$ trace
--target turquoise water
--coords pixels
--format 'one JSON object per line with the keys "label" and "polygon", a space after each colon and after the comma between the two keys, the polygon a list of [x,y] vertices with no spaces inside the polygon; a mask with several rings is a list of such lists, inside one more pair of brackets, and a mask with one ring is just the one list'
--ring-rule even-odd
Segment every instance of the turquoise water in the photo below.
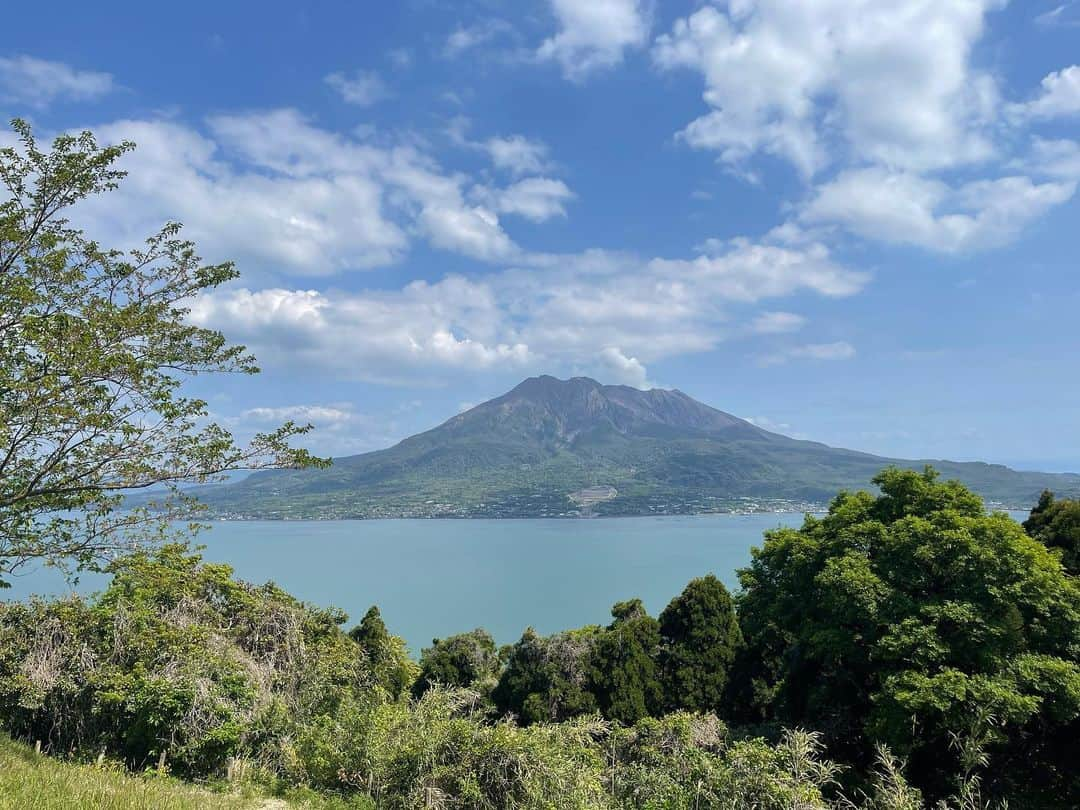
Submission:
{"label": "turquoise water", "polygon": [[[797,513],[578,520],[436,520],[219,522],[200,536],[208,560],[231,563],[240,578],[257,583],[272,580],[305,602],[343,607],[356,622],[371,605],[377,603],[391,632],[403,636],[416,652],[434,638],[483,626],[501,643],[514,642],[528,625],[543,634],[594,623],[607,623],[611,606],[617,601],[639,596],[654,615],[694,577],[712,572],[733,589],[737,585],[735,570],[749,562],[751,545],[760,545],[763,531],[782,525],[799,525],[803,517]],[[59,594],[68,588],[55,570],[39,569],[16,579],[4,598],[22,598],[32,593]],[[78,590],[94,591],[104,585],[103,577],[85,577]]]}

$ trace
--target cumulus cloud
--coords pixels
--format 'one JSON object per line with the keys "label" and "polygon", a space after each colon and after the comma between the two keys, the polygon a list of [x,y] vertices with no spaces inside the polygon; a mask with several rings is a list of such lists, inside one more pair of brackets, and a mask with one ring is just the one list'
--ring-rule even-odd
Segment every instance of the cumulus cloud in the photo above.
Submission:
{"label": "cumulus cloud", "polygon": [[[996,247],[1016,238],[1028,225],[1074,195],[1076,185],[1067,142],[1037,142],[1032,157],[1017,161],[1013,149],[1030,123],[1080,114],[1080,66],[1072,66],[1045,76],[1039,93],[1026,103],[1003,103],[995,76],[977,67],[971,53],[986,30],[987,15],[1005,6],[1005,0],[973,0],[961,3],[927,3],[920,0],[796,3],[789,0],[744,0],[705,6],[678,21],[653,46],[654,61],[661,70],[689,69],[702,74],[707,111],[676,135],[691,147],[715,151],[722,163],[738,176],[756,177],[748,163],[764,154],[789,162],[814,189],[793,224],[838,225],[864,238],[954,254]],[[962,167],[971,180],[956,182],[954,173]]]}
{"label": "cumulus cloud", "polygon": [[[992,116],[998,93],[991,77],[972,68],[970,52],[983,31],[986,13],[1003,5],[1004,0],[973,0],[961,3],[927,3],[922,0],[861,0],[857,2],[794,3],[789,0],[739,0],[722,9],[709,5],[676,22],[670,32],[658,38],[652,54],[661,69],[689,68],[702,74],[705,82],[704,100],[711,110],[688,125],[679,136],[693,147],[716,150],[723,161],[736,165],[761,152],[786,159],[808,177],[825,167],[833,151],[851,151],[863,159],[909,169],[930,169],[987,159],[994,151],[984,131]],[[841,144],[831,150],[834,132]]]}
{"label": "cumulus cloud", "polygon": [[395,293],[329,294],[312,290],[267,289],[263,290],[233,289],[201,296],[192,304],[191,319],[197,323],[225,329],[231,337],[249,345],[270,364],[283,360],[295,368],[330,369],[345,378],[394,383],[408,379],[409,374],[424,370],[483,369],[495,366],[525,367],[530,359],[527,345],[496,341],[489,326],[497,316],[490,292],[485,287],[455,276],[435,284],[413,282]]}
{"label": "cumulus cloud", "polygon": [[113,78],[109,73],[78,70],[64,63],[40,59],[25,55],[18,55],[10,57],[0,57],[0,100],[28,105],[35,108],[44,108],[58,99],[66,99],[74,101],[91,101],[106,95],[114,89]]}
{"label": "cumulus cloud", "polygon": [[479,186],[473,193],[499,213],[518,215],[535,222],[542,222],[552,218],[566,216],[565,203],[574,198],[574,194],[563,181],[542,177],[531,177],[519,181],[503,189],[493,189]]}
{"label": "cumulus cloud", "polygon": [[[524,256],[521,265],[474,280],[452,275],[434,283],[416,281],[396,290],[318,292],[283,288],[219,290],[202,296],[192,305],[192,320],[225,331],[231,338],[250,346],[266,365],[287,364],[300,371],[330,370],[338,376],[388,383],[443,379],[467,371],[497,369],[509,372],[574,369],[593,372],[634,385],[647,385],[646,365],[659,359],[712,349],[733,330],[728,324],[742,306],[803,291],[837,297],[858,292],[866,277],[836,264],[822,245],[791,247],[735,240],[720,254],[688,260],[644,259],[598,251],[575,255]],[[776,324],[798,317],[773,315]]]}
{"label": "cumulus cloud", "polygon": [[520,135],[513,135],[506,137],[491,137],[481,145],[488,153],[495,167],[518,175],[543,173],[549,169],[548,148],[543,142]]}
{"label": "cumulus cloud", "polygon": [[1041,80],[1041,91],[1030,102],[1012,105],[1009,110],[1014,117],[1033,119],[1046,119],[1063,118],[1080,115],[1080,65],[1074,65],[1049,74]]}
{"label": "cumulus cloud", "polygon": [[909,244],[941,252],[952,253],[990,248],[1009,242],[1026,226],[1052,208],[1070,199],[1076,191],[1076,181],[1034,182],[1027,176],[1013,176],[969,182],[954,188],[941,181],[905,172],[893,172],[880,168],[848,170],[819,188],[801,213],[801,220],[811,223],[837,224],[863,237],[898,244]]}
{"label": "cumulus cloud", "polygon": [[618,347],[607,347],[600,352],[599,359],[604,372],[603,378],[618,384],[628,385],[643,390],[655,387],[649,382],[646,368],[637,358],[624,355]]}
{"label": "cumulus cloud", "polygon": [[700,256],[692,260],[654,260],[651,265],[662,274],[679,279],[678,283],[687,287],[692,284],[700,288],[701,293],[732,301],[755,302],[764,298],[780,297],[805,289],[830,297],[839,297],[855,294],[867,280],[863,274],[849,270],[833,262],[826,247],[818,242],[801,249],[772,244],[755,243],[740,239],[731,241],[728,252],[718,255]]}
{"label": "cumulus cloud", "polygon": [[537,50],[538,59],[558,61],[565,77],[579,82],[596,70],[613,67],[620,63],[627,49],[643,46],[647,41],[651,26],[649,10],[644,0],[549,0],[559,27],[558,33],[543,42]]}
{"label": "cumulus cloud", "polygon": [[1064,180],[1080,180],[1080,141],[1057,139],[1048,139],[1034,138],[1030,155],[1016,163],[1034,173]]}
{"label": "cumulus cloud", "polygon": [[496,210],[466,200],[470,178],[443,170],[428,154],[409,144],[376,146],[318,128],[297,112],[289,109],[212,117],[203,131],[167,120],[121,121],[94,128],[102,142],[134,139],[138,148],[122,160],[130,175],[117,191],[87,201],[78,212],[80,224],[93,227],[100,238],[131,246],[169,219],[179,220],[209,259],[235,258],[246,264],[314,276],[385,266],[403,258],[415,238],[426,239],[432,246],[484,261],[512,258],[519,248],[500,226]]}
{"label": "cumulus cloud", "polygon": [[363,107],[371,106],[391,96],[389,88],[379,75],[370,71],[358,71],[350,75],[339,71],[325,76],[324,81],[341,95],[342,99],[348,103]]}

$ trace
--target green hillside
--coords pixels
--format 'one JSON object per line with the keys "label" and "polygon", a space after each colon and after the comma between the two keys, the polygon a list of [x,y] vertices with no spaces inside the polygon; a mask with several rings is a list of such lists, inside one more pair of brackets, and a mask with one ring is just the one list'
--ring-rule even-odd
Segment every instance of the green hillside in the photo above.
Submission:
{"label": "green hillside", "polygon": [[1032,505],[1046,487],[1064,494],[1080,493],[1080,476],[1021,472],[999,465],[941,460],[892,459],[779,435],[698,402],[680,391],[605,386],[585,377],[563,381],[547,376],[527,379],[506,394],[456,416],[436,428],[406,439],[390,449],[338,459],[330,469],[262,472],[234,485],[201,490],[200,497],[220,514],[273,517],[529,517],[579,514],[582,508],[571,495],[587,487],[614,487],[615,496],[583,508],[592,515],[678,514],[749,509],[800,509],[825,502],[839,490],[861,487],[885,465],[920,468],[931,462],[946,477],[960,479],[991,503],[1022,508]]}

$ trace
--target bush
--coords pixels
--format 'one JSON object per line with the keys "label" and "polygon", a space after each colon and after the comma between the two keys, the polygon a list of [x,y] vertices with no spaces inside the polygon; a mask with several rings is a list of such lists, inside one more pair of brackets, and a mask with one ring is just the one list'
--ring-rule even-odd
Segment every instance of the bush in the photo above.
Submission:
{"label": "bush", "polygon": [[485,694],[490,693],[499,676],[501,665],[497,648],[493,639],[487,631],[478,628],[470,632],[451,636],[445,639],[434,639],[431,646],[422,651],[420,662],[420,673],[413,686],[413,693],[418,696],[437,684],[454,687],[471,687]]}
{"label": "bush", "polygon": [[113,582],[96,601],[87,602],[76,597],[54,602],[7,603],[0,607],[0,714],[12,735],[42,742],[51,751],[117,754],[135,769],[164,764],[187,777],[222,774],[230,757],[250,757],[273,772],[281,769],[279,750],[298,725],[373,693],[378,686],[363,652],[339,629],[346,616],[335,610],[320,610],[301,604],[272,584],[256,587],[232,580],[229,566],[205,564],[183,546],[171,545],[152,555],[137,553],[112,565]]}

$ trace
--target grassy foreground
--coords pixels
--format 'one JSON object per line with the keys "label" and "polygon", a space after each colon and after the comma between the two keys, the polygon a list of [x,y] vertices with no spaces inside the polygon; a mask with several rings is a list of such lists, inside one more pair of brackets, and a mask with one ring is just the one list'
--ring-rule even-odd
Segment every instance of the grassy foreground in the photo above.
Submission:
{"label": "grassy foreground", "polygon": [[76,808],[94,808],[98,810],[238,810],[242,808],[260,808],[287,807],[283,802],[217,794],[168,779],[148,778],[123,774],[92,766],[67,763],[38,754],[29,747],[0,737],[0,810],[72,810]]}

